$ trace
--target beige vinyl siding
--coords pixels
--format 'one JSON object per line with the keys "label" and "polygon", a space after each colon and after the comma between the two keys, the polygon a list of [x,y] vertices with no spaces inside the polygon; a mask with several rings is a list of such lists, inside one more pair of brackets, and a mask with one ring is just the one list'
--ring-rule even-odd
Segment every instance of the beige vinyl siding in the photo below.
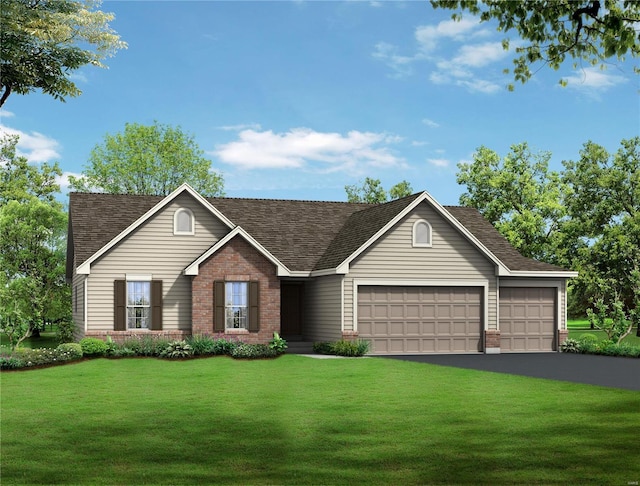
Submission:
{"label": "beige vinyl siding", "polygon": [[303,335],[306,341],[335,341],[342,338],[341,288],[343,276],[336,275],[334,276],[319,277],[305,281],[305,287]]}
{"label": "beige vinyl siding", "polygon": [[71,301],[72,309],[72,316],[74,324],[75,324],[74,337],[77,340],[81,339],[84,335],[85,305],[85,292],[86,276],[82,275],[74,274],[71,285],[72,295],[71,294],[72,302]]}
{"label": "beige vinyl siding", "polygon": [[[183,194],[178,197],[111,250],[91,265],[91,273],[88,277],[88,331],[106,331],[113,330],[114,280],[125,279],[126,274],[152,275],[153,279],[163,280],[163,330],[191,330],[191,277],[181,275],[184,268],[215,243],[229,231],[225,225],[188,194]],[[193,212],[195,219],[195,235],[173,235],[173,215],[180,208],[188,208]]]}
{"label": "beige vinyl siding", "polygon": [[[401,280],[405,286],[409,280],[435,282],[440,281],[455,282],[460,285],[477,285],[478,281],[488,281],[488,322],[484,325],[489,329],[497,329],[497,281],[495,265],[430,206],[427,202],[423,202],[413,211],[393,227],[375,243],[351,263],[349,272],[345,280],[345,330],[353,330],[354,279]],[[432,247],[412,247],[412,232],[414,223],[421,219],[428,221],[432,228]]]}
{"label": "beige vinyl siding", "polygon": [[500,287],[555,287],[557,290],[557,313],[558,329],[563,330],[567,329],[567,318],[566,314],[567,296],[567,279],[547,278],[539,278],[535,277],[526,279],[520,278],[500,277]]}

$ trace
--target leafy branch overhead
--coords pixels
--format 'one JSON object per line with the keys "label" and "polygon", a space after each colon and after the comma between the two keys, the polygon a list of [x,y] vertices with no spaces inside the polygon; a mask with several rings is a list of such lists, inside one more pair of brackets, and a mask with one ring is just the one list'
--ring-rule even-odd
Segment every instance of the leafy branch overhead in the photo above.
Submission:
{"label": "leafy branch overhead", "polygon": [[0,8],[0,108],[12,93],[27,94],[37,89],[62,101],[67,97],[76,97],[82,92],[70,78],[74,71],[88,64],[105,68],[101,61],[112,56],[119,50],[128,46],[109,25],[115,15],[97,10],[100,5],[100,0],[1,0]]}
{"label": "leafy branch overhead", "polygon": [[[550,1],[540,0],[518,1],[490,0],[430,0],[433,7],[459,11],[452,15],[453,19],[460,20],[464,11],[479,17],[481,23],[496,19],[498,23],[497,30],[505,33],[514,30],[526,44],[516,46],[513,73],[515,80],[524,83],[532,77],[531,67],[536,63],[541,62],[556,70],[569,58],[574,60],[573,68],[581,66],[583,61],[593,66],[599,65],[603,69],[612,57],[622,61],[629,55],[634,58],[640,56],[640,2],[633,0],[592,0],[588,1],[558,0]],[[505,50],[510,50],[510,38],[505,38],[502,43]],[[633,70],[638,74],[640,69],[636,66]]]}

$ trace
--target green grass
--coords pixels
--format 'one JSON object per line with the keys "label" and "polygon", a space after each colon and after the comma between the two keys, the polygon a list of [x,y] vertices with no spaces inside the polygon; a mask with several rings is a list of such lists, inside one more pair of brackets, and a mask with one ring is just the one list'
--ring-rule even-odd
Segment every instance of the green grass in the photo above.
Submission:
{"label": "green grass", "polygon": [[435,484],[449,483],[586,484],[623,484],[640,479],[640,462],[636,460],[640,422],[640,393],[607,388],[375,358],[317,360],[290,354],[274,360],[241,361],[223,357],[183,361],[148,359],[94,360],[47,369],[2,373],[1,434],[2,484]]}
{"label": "green grass", "polygon": [[[33,349],[36,348],[55,348],[59,344],[56,338],[56,333],[55,328],[48,327],[49,330],[40,332],[40,337],[30,337],[21,342],[19,346]],[[4,333],[0,333],[0,350],[9,352],[10,348],[10,341]]]}

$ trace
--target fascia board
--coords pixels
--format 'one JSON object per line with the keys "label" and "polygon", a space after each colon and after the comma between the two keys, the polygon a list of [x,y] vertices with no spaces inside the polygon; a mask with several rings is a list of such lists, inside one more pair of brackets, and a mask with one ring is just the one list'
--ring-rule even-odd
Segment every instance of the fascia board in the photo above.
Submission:
{"label": "fascia board", "polygon": [[579,272],[573,271],[508,271],[510,272],[501,275],[501,276],[520,277],[524,277],[553,278],[574,278],[579,276]]}
{"label": "fascia board", "polygon": [[76,273],[90,275],[90,267],[93,262],[98,259],[139,227],[184,192],[188,193],[204,206],[211,213],[222,221],[228,228],[234,228],[235,226],[232,222],[212,205],[189,185],[185,183],[164,198],[99,250],[77,268]]}

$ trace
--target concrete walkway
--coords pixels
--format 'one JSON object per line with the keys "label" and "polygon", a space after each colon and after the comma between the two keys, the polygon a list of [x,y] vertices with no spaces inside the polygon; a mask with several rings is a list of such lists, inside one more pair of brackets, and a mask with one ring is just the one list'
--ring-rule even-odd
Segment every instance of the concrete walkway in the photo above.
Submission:
{"label": "concrete walkway", "polygon": [[409,355],[383,356],[387,358],[440,365],[519,375],[563,381],[640,391],[640,359],[563,353],[516,353],[510,354],[489,355],[481,354],[446,355]]}

